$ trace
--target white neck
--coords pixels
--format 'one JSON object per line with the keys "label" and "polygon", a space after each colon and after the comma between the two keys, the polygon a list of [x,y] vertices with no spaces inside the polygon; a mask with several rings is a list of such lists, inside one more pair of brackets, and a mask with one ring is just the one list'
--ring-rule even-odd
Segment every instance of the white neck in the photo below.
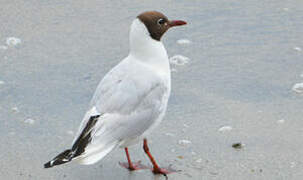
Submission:
{"label": "white neck", "polygon": [[152,39],[145,25],[137,18],[133,22],[131,26],[130,33],[130,53],[129,55],[138,60],[144,63],[146,63],[155,67],[156,68],[162,69],[168,71],[169,71],[169,65],[167,53],[162,42]]}

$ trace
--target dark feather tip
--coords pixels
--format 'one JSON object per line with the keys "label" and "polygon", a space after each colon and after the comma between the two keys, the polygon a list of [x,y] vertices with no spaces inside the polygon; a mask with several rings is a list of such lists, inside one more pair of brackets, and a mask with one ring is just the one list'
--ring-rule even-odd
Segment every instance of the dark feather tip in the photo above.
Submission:
{"label": "dark feather tip", "polygon": [[44,164],[44,168],[48,168],[52,167],[50,162]]}

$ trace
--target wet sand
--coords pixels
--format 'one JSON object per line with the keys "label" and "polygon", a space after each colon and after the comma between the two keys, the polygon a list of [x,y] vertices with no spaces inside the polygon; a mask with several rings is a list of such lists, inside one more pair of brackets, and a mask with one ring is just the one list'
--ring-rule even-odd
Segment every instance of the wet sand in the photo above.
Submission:
{"label": "wet sand", "polygon": [[[189,59],[187,63],[173,64],[172,83],[172,93],[165,119],[159,128],[154,131],[150,138],[150,148],[160,165],[165,166],[171,165],[182,172],[169,175],[169,179],[181,180],[220,179],[236,180],[251,179],[300,180],[303,176],[302,164],[303,160],[302,142],[303,136],[303,96],[291,89],[297,83],[302,83],[303,58],[303,22],[302,3],[296,0],[284,1],[234,1],[221,0],[191,1],[120,1],[84,1],[74,0],[34,1],[1,0],[0,5],[0,132],[0,171],[1,179],[19,180],[34,179],[56,180],[60,179],[73,180],[81,179],[134,180],[165,179],[161,176],[155,176],[147,170],[130,173],[118,165],[118,161],[126,161],[123,150],[117,149],[97,164],[89,166],[83,166],[71,163],[50,169],[43,169],[43,164],[65,149],[69,147],[85,112],[91,97],[98,83],[105,73],[128,54],[128,28],[134,17],[140,12],[153,9],[163,12],[173,19],[185,19],[189,24],[185,27],[171,30],[165,36],[163,40],[170,57],[181,55]],[[142,164],[150,164],[143,152],[141,143],[129,149],[134,160],[142,160]],[[8,37],[17,37],[21,42],[11,44],[6,42]],[[231,147],[236,143],[241,143],[241,148]],[[191,41],[187,44],[180,40],[185,39]]]}

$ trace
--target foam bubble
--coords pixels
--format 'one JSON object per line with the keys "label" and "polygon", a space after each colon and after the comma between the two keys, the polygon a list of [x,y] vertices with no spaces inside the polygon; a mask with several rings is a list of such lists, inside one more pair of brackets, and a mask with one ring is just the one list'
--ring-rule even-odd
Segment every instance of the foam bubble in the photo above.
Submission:
{"label": "foam bubble", "polygon": [[6,40],[6,44],[11,47],[14,46],[16,46],[21,43],[21,39],[14,37],[8,37]]}
{"label": "foam bubble", "polygon": [[230,126],[224,126],[218,129],[219,132],[225,132],[233,130],[232,129],[232,127]]}
{"label": "foam bubble", "polygon": [[302,48],[298,47],[294,47],[293,49],[297,51],[302,51]]}
{"label": "foam bubble", "polygon": [[303,83],[298,83],[296,84],[292,87],[292,89],[293,91],[299,94],[303,93]]}
{"label": "foam bubble", "polygon": [[68,130],[66,133],[70,135],[74,135],[74,132],[72,130]]}
{"label": "foam bubble", "polygon": [[169,58],[169,62],[174,65],[182,66],[188,63],[190,59],[189,58],[182,55],[174,55],[173,57]]}
{"label": "foam bubble", "polygon": [[195,162],[200,163],[202,163],[202,159],[200,157],[198,160],[197,158]]}
{"label": "foam bubble", "polygon": [[186,128],[190,127],[190,126],[184,123],[183,126]]}
{"label": "foam bubble", "polygon": [[175,135],[172,133],[165,133],[166,136],[174,137]]}
{"label": "foam bubble", "polygon": [[174,68],[171,68],[171,72],[176,72],[178,71]]}
{"label": "foam bubble", "polygon": [[18,113],[19,111],[18,107],[13,107],[12,110],[13,112]]}
{"label": "foam bubble", "polygon": [[188,39],[181,39],[177,40],[177,43],[181,45],[191,44],[190,43],[192,42]]}
{"label": "foam bubble", "polygon": [[185,140],[179,140],[178,143],[179,145],[183,145],[183,146],[193,143],[191,141],[187,140],[183,139]]}
{"label": "foam bubble", "polygon": [[24,119],[24,123],[28,124],[32,124],[31,125],[35,123],[35,120],[34,120],[30,118],[29,118],[25,120]]}
{"label": "foam bubble", "polygon": [[291,162],[290,165],[291,169],[292,168],[296,167],[297,163],[295,162]]}
{"label": "foam bubble", "polygon": [[7,50],[9,48],[7,46],[1,45],[0,48],[0,50]]}

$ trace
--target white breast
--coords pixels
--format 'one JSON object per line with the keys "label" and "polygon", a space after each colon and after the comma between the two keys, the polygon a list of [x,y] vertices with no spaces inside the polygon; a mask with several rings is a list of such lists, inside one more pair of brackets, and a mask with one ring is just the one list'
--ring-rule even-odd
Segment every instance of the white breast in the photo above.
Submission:
{"label": "white breast", "polygon": [[171,83],[170,68],[167,53],[162,43],[151,38],[144,24],[138,18],[132,22],[130,33],[130,52],[128,56],[108,73],[99,84],[91,103],[90,109],[84,118],[80,129],[79,134],[87,122],[88,118],[91,114],[100,114],[100,117],[92,130],[91,137],[91,142],[86,146],[84,154],[79,158],[83,164],[90,164],[96,162],[102,158],[113,149],[117,146],[125,147],[137,142],[147,135],[153,129],[160,123],[164,116],[166,110],[168,99],[170,95]]}
{"label": "white breast", "polygon": [[131,59],[134,59],[141,62],[146,64],[157,71],[170,77],[170,69],[168,57],[166,50],[162,42],[152,39],[147,29],[143,23],[138,19],[135,19],[132,24],[131,26],[130,33],[130,51],[129,55]]}

